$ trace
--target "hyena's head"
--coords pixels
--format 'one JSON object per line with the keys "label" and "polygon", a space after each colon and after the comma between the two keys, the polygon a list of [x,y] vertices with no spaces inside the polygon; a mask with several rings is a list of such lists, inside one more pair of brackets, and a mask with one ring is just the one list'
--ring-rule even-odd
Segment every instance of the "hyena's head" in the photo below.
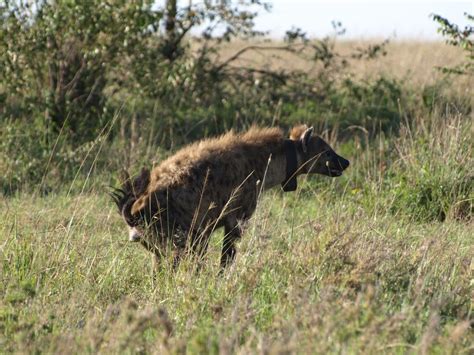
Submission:
{"label": "hyena's head", "polygon": [[143,239],[146,227],[146,224],[143,217],[139,213],[132,214],[132,207],[138,198],[145,193],[150,181],[150,171],[144,167],[140,174],[132,180],[125,170],[122,178],[123,182],[121,187],[115,189],[110,195],[117,206],[122,217],[125,221],[128,227],[129,235],[129,240],[135,242],[141,241]]}
{"label": "hyena's head", "polygon": [[314,135],[314,131],[313,127],[308,128],[306,125],[294,127],[290,135],[290,138],[297,143],[297,150],[298,154],[301,158],[301,164],[300,171],[303,173],[315,173],[333,177],[341,176],[343,171],[350,166],[349,161],[337,154],[321,137]]}

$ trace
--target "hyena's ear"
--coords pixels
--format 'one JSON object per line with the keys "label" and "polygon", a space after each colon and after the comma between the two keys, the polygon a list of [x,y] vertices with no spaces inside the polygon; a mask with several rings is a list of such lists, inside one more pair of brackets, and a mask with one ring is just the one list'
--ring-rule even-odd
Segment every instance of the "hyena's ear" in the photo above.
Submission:
{"label": "hyena's ear", "polygon": [[130,175],[126,169],[122,169],[120,173],[120,179],[122,186],[122,190],[126,193],[131,193],[132,191],[132,187]]}
{"label": "hyena's ear", "polygon": [[301,124],[293,127],[290,132],[290,139],[294,141],[298,141],[301,137],[304,132],[308,129],[308,126],[305,124]]}
{"label": "hyena's ear", "polygon": [[304,153],[307,153],[310,140],[311,140],[314,131],[314,127],[310,127],[303,132],[300,138],[301,144],[302,144],[302,148]]}

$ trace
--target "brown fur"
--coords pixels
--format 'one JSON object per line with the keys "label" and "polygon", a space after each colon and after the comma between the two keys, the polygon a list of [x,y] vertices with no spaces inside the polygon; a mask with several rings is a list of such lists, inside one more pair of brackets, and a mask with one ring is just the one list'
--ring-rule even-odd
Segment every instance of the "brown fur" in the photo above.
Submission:
{"label": "brown fur", "polygon": [[[147,232],[143,232],[142,244],[149,250],[160,256],[165,248],[171,243],[179,260],[180,253],[189,248],[201,256],[205,253],[210,235],[215,228],[226,227],[221,262],[222,266],[227,265],[235,256],[234,242],[241,237],[241,222],[249,219],[255,210],[259,191],[282,183],[286,176],[286,159],[284,147],[285,138],[281,128],[260,128],[254,127],[244,133],[235,133],[231,131],[219,137],[200,141],[183,148],[174,155],[164,161],[150,173],[145,170],[133,183],[126,186],[142,186],[145,180],[147,187],[138,189],[139,193],[135,194],[122,190],[123,196],[118,204],[122,214],[130,226],[136,226],[138,221],[147,226]],[[293,128],[290,138],[295,141],[298,153],[299,166],[308,161],[308,154],[302,151],[300,139],[307,130],[305,125]],[[314,137],[315,141],[312,155],[331,149],[321,138]],[[306,167],[296,173],[314,172]],[[310,138],[311,134],[305,134]]]}
{"label": "brown fur", "polygon": [[308,129],[307,125],[303,124],[299,125],[298,125],[292,128],[290,132],[290,139],[296,141],[300,139],[304,132]]}

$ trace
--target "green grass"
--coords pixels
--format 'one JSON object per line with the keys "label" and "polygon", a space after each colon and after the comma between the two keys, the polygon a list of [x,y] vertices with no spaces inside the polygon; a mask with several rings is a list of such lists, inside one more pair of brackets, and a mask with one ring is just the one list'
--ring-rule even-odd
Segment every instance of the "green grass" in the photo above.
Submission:
{"label": "green grass", "polygon": [[[472,219],[473,185],[469,175],[473,172],[471,116],[419,120],[411,129],[405,127],[398,138],[383,138],[368,147],[353,140],[340,148],[350,153],[352,165],[346,176],[332,180],[317,176],[302,182],[297,193],[284,194],[277,189],[266,192],[239,246],[237,261],[224,276],[218,276],[221,232],[215,233],[204,267],[199,273],[194,270],[191,260],[184,260],[175,274],[166,265],[154,278],[151,257],[140,245],[128,242],[124,223],[102,189],[93,187],[80,194],[67,195],[69,184],[60,192],[41,197],[25,192],[0,200],[0,349],[4,352],[128,352],[164,352],[215,353],[222,352],[373,353],[388,352],[469,353],[473,351],[474,237]],[[417,198],[425,193],[427,185],[434,191],[432,200]],[[444,211],[442,218],[430,208]]]}

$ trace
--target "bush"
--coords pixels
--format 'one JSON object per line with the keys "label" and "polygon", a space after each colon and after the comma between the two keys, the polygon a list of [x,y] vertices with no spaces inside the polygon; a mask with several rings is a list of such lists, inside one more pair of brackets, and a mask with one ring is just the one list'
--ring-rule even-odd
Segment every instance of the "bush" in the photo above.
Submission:
{"label": "bush", "polygon": [[93,1],[42,2],[33,10],[27,2],[13,3],[7,2],[0,12],[0,86],[2,105],[1,118],[20,119],[33,116],[36,120],[42,115],[44,128],[58,132],[63,128],[71,140],[81,143],[96,135],[105,122],[111,117],[107,110],[107,97],[104,92],[110,81],[110,70],[122,62],[124,57],[133,60],[142,51],[146,39],[151,36],[153,27],[161,17],[161,12],[151,10],[151,2],[139,1],[113,6],[103,2]]}
{"label": "bush", "polygon": [[391,169],[392,177],[388,181],[393,201],[392,212],[403,215],[418,221],[443,221],[449,216],[454,218],[471,219],[474,211],[474,177],[473,173],[474,163],[472,156],[473,145],[470,139],[470,124],[459,115],[446,118],[435,115],[431,122],[416,124],[412,129],[405,127],[401,136],[396,143],[397,159]]}

